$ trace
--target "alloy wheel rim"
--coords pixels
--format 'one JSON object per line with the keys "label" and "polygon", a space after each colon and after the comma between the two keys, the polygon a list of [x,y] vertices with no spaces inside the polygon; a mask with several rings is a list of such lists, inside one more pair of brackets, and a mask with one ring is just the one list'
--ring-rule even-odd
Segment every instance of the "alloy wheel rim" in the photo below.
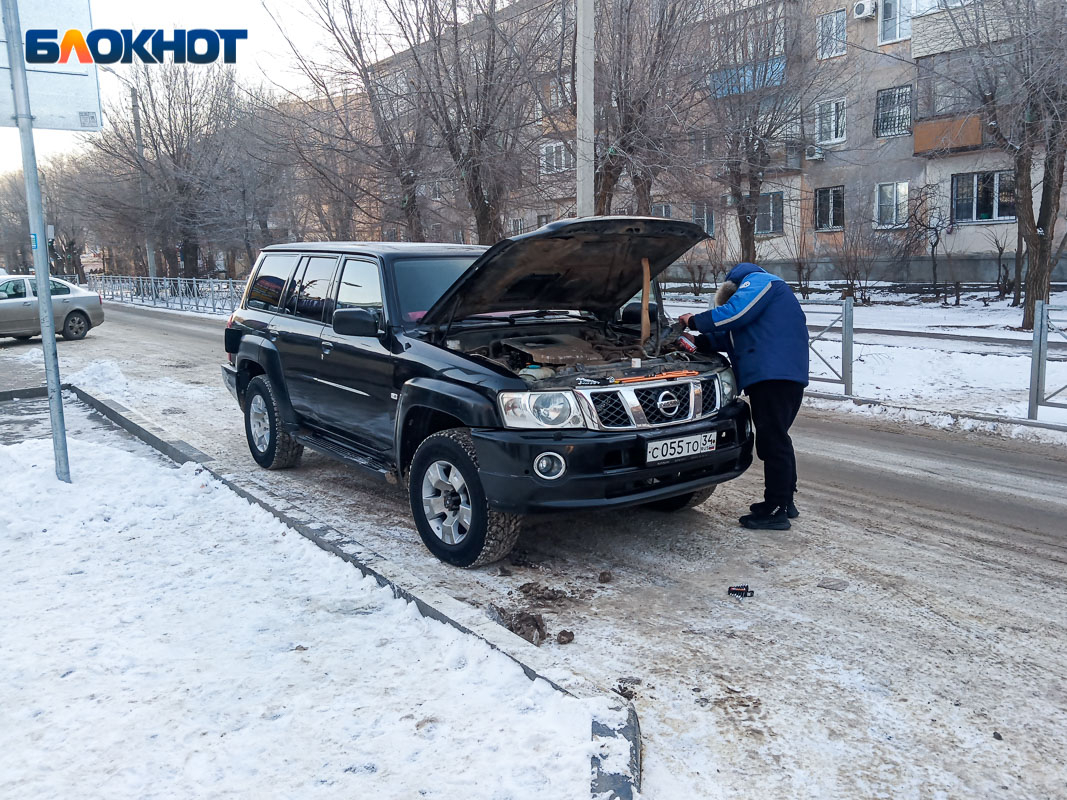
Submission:
{"label": "alloy wheel rim", "polygon": [[269,445],[270,435],[270,424],[266,404],[261,394],[255,394],[250,402],[249,417],[250,429],[254,445],[260,453],[265,452]]}
{"label": "alloy wheel rim", "polygon": [[85,331],[86,327],[85,320],[79,315],[72,317],[69,324],[71,332],[75,335],[80,335]]}
{"label": "alloy wheel rim", "polygon": [[460,544],[467,536],[471,526],[472,512],[469,488],[458,468],[448,461],[440,460],[432,463],[424,473],[422,481],[422,496],[424,513],[427,521],[436,536],[445,544],[454,545]]}

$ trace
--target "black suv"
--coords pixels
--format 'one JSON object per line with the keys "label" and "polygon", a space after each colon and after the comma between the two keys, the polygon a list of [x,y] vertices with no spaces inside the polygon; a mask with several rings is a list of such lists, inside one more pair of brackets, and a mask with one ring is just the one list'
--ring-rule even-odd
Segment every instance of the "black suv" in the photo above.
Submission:
{"label": "black suv", "polygon": [[[226,326],[224,380],[244,410],[246,435],[253,458],[268,470],[294,466],[305,446],[408,486],[412,513],[424,544],[441,560],[463,567],[486,564],[506,555],[515,544],[522,514],[642,505],[670,512],[704,502],[717,484],[740,475],[752,462],[752,434],[747,404],[737,399],[734,374],[720,354],[696,352],[648,298],[658,275],[707,234],[697,225],[664,219],[603,217],[560,221],[488,248],[410,243],[300,243],[266,247],[251,274],[242,302]],[[648,310],[642,326],[642,305],[630,302],[641,291]]]}

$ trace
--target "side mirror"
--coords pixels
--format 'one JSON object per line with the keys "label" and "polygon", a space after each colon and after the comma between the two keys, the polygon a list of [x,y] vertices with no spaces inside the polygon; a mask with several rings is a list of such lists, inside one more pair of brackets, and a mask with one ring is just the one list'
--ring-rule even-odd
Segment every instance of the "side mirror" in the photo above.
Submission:
{"label": "side mirror", "polygon": [[332,325],[335,332],[340,335],[367,337],[375,337],[379,335],[380,331],[378,315],[365,309],[357,308],[348,308],[335,311],[332,320]]}

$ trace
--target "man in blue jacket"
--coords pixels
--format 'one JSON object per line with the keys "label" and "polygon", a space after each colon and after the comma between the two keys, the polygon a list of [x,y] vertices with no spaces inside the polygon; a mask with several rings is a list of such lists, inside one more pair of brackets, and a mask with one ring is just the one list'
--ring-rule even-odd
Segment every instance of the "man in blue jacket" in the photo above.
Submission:
{"label": "man in blue jacket", "polygon": [[808,383],[808,335],[805,315],[791,288],[780,278],[751,263],[741,263],[731,270],[716,297],[716,307],[702,313],[681,315],[680,319],[690,329],[704,334],[702,346],[727,353],[735,371],[739,385],[749,397],[756,434],[756,454],[764,462],[765,484],[764,502],[751,505],[751,513],[739,519],[745,528],[783,530],[790,529],[789,519],[799,515],[793,500],[797,478],[795,454],[788,432],[800,409],[804,388]]}

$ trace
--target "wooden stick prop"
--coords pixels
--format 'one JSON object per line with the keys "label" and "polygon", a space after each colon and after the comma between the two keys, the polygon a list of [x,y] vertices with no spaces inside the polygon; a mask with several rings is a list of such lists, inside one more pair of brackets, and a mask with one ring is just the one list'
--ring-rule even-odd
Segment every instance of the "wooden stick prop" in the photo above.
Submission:
{"label": "wooden stick prop", "polygon": [[640,340],[642,347],[650,336],[649,305],[650,283],[650,266],[648,258],[642,258],[641,262],[643,273],[642,295],[641,302],[641,317]]}

